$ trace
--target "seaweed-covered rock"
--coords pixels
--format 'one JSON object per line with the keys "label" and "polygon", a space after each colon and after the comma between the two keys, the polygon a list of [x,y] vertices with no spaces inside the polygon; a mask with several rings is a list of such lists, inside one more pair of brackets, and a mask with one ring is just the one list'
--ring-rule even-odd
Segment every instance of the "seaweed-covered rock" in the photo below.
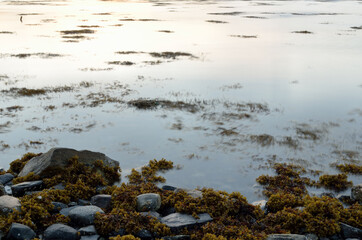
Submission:
{"label": "seaweed-covered rock", "polygon": [[351,198],[356,201],[357,201],[362,204],[362,184],[358,184],[358,185],[352,187],[351,192]]}
{"label": "seaweed-covered rock", "polygon": [[96,235],[97,233],[97,232],[94,225],[88,225],[90,226],[83,227],[79,229],[78,228],[78,232],[79,232],[81,236]]}
{"label": "seaweed-covered rock", "polygon": [[2,175],[0,175],[0,183],[4,185],[8,183],[13,180],[14,177],[15,176],[10,173],[6,173]]}
{"label": "seaweed-covered rock", "polygon": [[270,234],[272,235],[268,235],[267,240],[307,240],[306,236],[302,235],[294,234]]}
{"label": "seaweed-covered rock", "polygon": [[199,219],[194,218],[192,215],[178,213],[174,213],[162,218],[161,219],[161,223],[165,224],[168,227],[172,230],[175,231],[185,228],[191,228],[197,225],[201,225],[211,221],[213,220],[209,214],[207,213],[199,214]]}
{"label": "seaweed-covered rock", "polygon": [[109,209],[111,206],[111,195],[101,194],[97,195],[96,195],[91,198],[91,204],[99,207],[105,209]]}
{"label": "seaweed-covered rock", "polygon": [[160,208],[161,204],[161,198],[159,194],[152,193],[148,193],[146,194],[142,194],[137,196],[137,210],[142,212],[147,211],[156,211]]}
{"label": "seaweed-covered rock", "polygon": [[17,197],[23,196],[27,191],[32,191],[41,190],[44,186],[44,185],[42,180],[36,180],[38,181],[34,181],[24,182],[14,185],[11,187],[13,195]]}
{"label": "seaweed-covered rock", "polygon": [[152,217],[158,219],[162,218],[161,217],[159,213],[154,211],[151,211],[147,212],[140,212],[141,215],[146,216]]}
{"label": "seaweed-covered rock", "polygon": [[102,160],[104,165],[111,167],[115,167],[120,166],[118,162],[106,156],[105,154],[97,152],[93,152],[86,150],[82,151],[78,151],[73,149],[65,148],[52,148],[47,152],[39,156],[35,157],[28,161],[24,167],[19,174],[19,177],[23,177],[31,172],[42,177],[51,177],[55,174],[59,174],[59,171],[64,171],[69,159],[75,156],[79,157],[78,161],[85,164],[89,166],[93,165],[96,160]]}
{"label": "seaweed-covered rock", "polygon": [[358,238],[362,239],[362,230],[351,226],[343,223],[340,223],[341,230],[341,234],[342,234],[344,238]]}
{"label": "seaweed-covered rock", "polygon": [[25,225],[17,223],[12,223],[12,224],[8,233],[7,237],[8,239],[17,240],[30,240],[34,238],[35,238],[36,234],[31,228]]}
{"label": "seaweed-covered rock", "polygon": [[0,214],[6,214],[13,211],[13,209],[19,210],[20,212],[21,204],[18,198],[6,195],[0,197]]}
{"label": "seaweed-covered rock", "polygon": [[76,240],[78,236],[77,231],[73,228],[69,226],[62,224],[54,224],[50,226],[44,231],[44,240]]}
{"label": "seaweed-covered rock", "polygon": [[176,193],[182,191],[186,192],[188,195],[194,198],[202,198],[203,196],[202,192],[201,191],[196,189],[191,189],[193,190],[187,189],[177,188],[175,191]]}
{"label": "seaweed-covered rock", "polygon": [[73,224],[77,226],[85,226],[92,225],[94,222],[95,215],[97,212],[102,213],[104,213],[104,211],[100,208],[96,206],[80,206],[73,209],[69,212],[69,216]]}

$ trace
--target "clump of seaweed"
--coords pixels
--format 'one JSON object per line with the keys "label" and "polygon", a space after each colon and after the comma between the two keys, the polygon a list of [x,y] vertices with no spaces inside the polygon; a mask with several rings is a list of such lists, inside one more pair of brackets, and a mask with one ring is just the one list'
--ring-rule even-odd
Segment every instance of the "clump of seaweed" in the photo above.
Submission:
{"label": "clump of seaweed", "polygon": [[329,189],[333,189],[337,191],[341,191],[347,189],[347,188],[352,186],[352,182],[348,181],[347,178],[348,178],[346,174],[338,174],[336,175],[323,175],[319,177],[319,183],[323,186]]}
{"label": "clump of seaweed", "polygon": [[112,65],[118,65],[131,66],[135,64],[134,62],[128,61],[109,61],[111,62],[107,62],[107,64]]}
{"label": "clump of seaweed", "polygon": [[346,174],[350,174],[348,173],[355,174],[360,174],[358,175],[362,174],[362,166],[361,166],[354,164],[339,164],[335,166],[342,172]]}
{"label": "clump of seaweed", "polygon": [[199,106],[195,104],[191,103],[187,103],[182,101],[175,101],[156,99],[138,99],[136,100],[132,100],[128,102],[128,104],[137,108],[138,109],[147,110],[151,109],[155,109],[159,107],[170,110],[176,109],[179,110],[186,110],[193,113],[198,111],[199,110]]}
{"label": "clump of seaweed", "polygon": [[306,30],[301,30],[303,31],[294,31],[291,33],[304,34],[312,34],[314,33]]}
{"label": "clump of seaweed", "polygon": [[196,58],[198,58],[190,53],[182,52],[150,52],[149,54],[153,57],[158,58],[173,59],[177,59],[179,57],[183,57]]}

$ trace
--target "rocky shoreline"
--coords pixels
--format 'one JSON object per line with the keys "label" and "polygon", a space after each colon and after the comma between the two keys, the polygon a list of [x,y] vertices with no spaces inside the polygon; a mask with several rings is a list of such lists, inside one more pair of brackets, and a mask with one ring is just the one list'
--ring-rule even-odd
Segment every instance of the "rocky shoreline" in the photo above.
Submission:
{"label": "rocky shoreline", "polygon": [[189,190],[166,185],[160,188],[157,184],[166,181],[156,173],[173,168],[173,163],[165,160],[151,160],[148,166],[144,166],[140,171],[133,170],[128,177],[129,182],[115,185],[120,179],[120,170],[118,162],[101,153],[62,148],[54,148],[43,154],[35,154],[29,153],[11,163],[9,170],[0,172],[0,239],[42,239],[46,240],[69,239],[93,240],[100,239],[123,240],[139,239],[146,240],[152,239],[177,240],[191,239],[216,240],[232,239],[315,240],[362,239],[362,233],[362,188],[361,184],[352,187],[351,196],[342,196],[338,198],[326,193],[319,197],[310,196],[304,187],[311,182],[301,177],[294,166],[280,165],[276,166],[277,177],[262,176],[256,181],[265,186],[265,194],[270,199],[249,204],[240,193],[228,193],[211,189],[199,189]]}

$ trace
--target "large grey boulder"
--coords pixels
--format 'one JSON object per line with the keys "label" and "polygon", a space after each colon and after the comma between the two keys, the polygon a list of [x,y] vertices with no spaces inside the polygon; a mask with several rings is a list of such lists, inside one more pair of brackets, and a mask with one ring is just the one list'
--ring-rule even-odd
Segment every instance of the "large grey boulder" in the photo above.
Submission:
{"label": "large grey boulder", "polygon": [[10,173],[6,173],[2,175],[0,175],[0,183],[4,185],[13,180],[14,177],[15,176]]}
{"label": "large grey boulder", "polygon": [[91,204],[99,207],[105,209],[109,209],[111,206],[111,195],[101,194],[97,195],[96,195],[91,198]]}
{"label": "large grey boulder", "polygon": [[70,207],[62,208],[59,212],[60,214],[67,217],[68,215],[69,217],[69,212],[74,209],[79,207],[81,206],[74,206]]}
{"label": "large grey boulder", "polygon": [[14,209],[20,211],[21,207],[21,204],[18,198],[6,195],[0,197],[0,214],[6,214],[13,211]]}
{"label": "large grey boulder", "polygon": [[172,231],[176,231],[185,228],[191,228],[197,225],[201,225],[211,221],[213,220],[209,214],[207,213],[203,213],[198,215],[199,219],[194,218],[192,215],[178,213],[174,213],[162,218],[161,217],[161,222],[169,227]]}
{"label": "large grey boulder", "polygon": [[31,191],[42,190],[44,186],[43,181],[41,180],[36,180],[38,181],[34,181],[24,182],[11,186],[12,192],[14,196],[19,197],[23,196],[26,193],[24,192]]}
{"label": "large grey boulder", "polygon": [[89,150],[78,151],[74,149],[64,148],[52,148],[47,152],[39,156],[33,158],[27,163],[19,174],[19,178],[25,176],[31,172],[33,172],[37,175],[39,175],[42,177],[50,177],[62,171],[66,170],[65,168],[68,164],[69,159],[75,156],[79,157],[78,161],[87,165],[92,166],[96,160],[103,160],[104,165],[108,166],[113,167],[119,166],[119,162],[113,160],[102,153],[87,151]]}
{"label": "large grey boulder", "polygon": [[342,234],[344,238],[358,238],[362,239],[362,230],[343,223],[340,223],[341,231]]}
{"label": "large grey boulder", "polygon": [[77,226],[85,226],[92,225],[94,222],[95,216],[97,212],[102,213],[103,215],[104,211],[102,209],[96,206],[81,206],[73,209],[69,212],[69,216],[73,224]]}
{"label": "large grey boulder", "polygon": [[352,200],[358,201],[361,205],[362,203],[362,184],[358,184],[358,185],[352,187],[351,192],[351,196]]}
{"label": "large grey boulder", "polygon": [[270,234],[272,235],[268,235],[267,240],[307,240],[306,236],[302,235],[294,234]]}
{"label": "large grey boulder", "polygon": [[31,228],[25,225],[17,223],[12,223],[12,224],[8,233],[7,237],[8,239],[17,240],[30,240],[34,238],[35,238],[36,234]]}
{"label": "large grey boulder", "polygon": [[161,204],[161,198],[159,194],[152,193],[148,193],[146,194],[142,194],[137,196],[137,210],[141,212],[150,211],[156,211],[160,208]]}
{"label": "large grey boulder", "polygon": [[76,240],[78,237],[77,230],[69,226],[62,224],[54,224],[50,226],[44,231],[44,240]]}

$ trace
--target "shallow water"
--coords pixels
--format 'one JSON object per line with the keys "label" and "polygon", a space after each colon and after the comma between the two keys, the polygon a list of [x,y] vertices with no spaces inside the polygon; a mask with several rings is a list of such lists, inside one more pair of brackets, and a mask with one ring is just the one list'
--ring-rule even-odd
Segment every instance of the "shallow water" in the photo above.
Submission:
{"label": "shallow water", "polygon": [[[325,174],[338,172],[331,164],[348,162],[361,163],[362,139],[362,29],[362,1],[96,1],[44,1],[33,1],[0,1],[0,122],[0,162],[3,167],[26,152],[43,152],[52,147],[59,146],[100,151],[119,161],[125,175],[133,168],[140,167],[152,159],[166,158],[175,162],[181,169],[166,173],[167,184],[190,188],[207,186],[228,191],[240,191],[251,201],[262,198],[261,189],[255,183],[255,178],[262,173],[273,173],[267,167],[272,161],[297,163],[311,170],[322,170]],[[127,102],[141,98],[183,101],[194,105],[195,109],[162,107],[145,110],[134,108]],[[44,89],[44,94],[28,96],[19,95],[19,88]],[[193,55],[162,57],[161,52],[179,52]],[[354,183],[361,183],[361,177],[350,176]]]}

